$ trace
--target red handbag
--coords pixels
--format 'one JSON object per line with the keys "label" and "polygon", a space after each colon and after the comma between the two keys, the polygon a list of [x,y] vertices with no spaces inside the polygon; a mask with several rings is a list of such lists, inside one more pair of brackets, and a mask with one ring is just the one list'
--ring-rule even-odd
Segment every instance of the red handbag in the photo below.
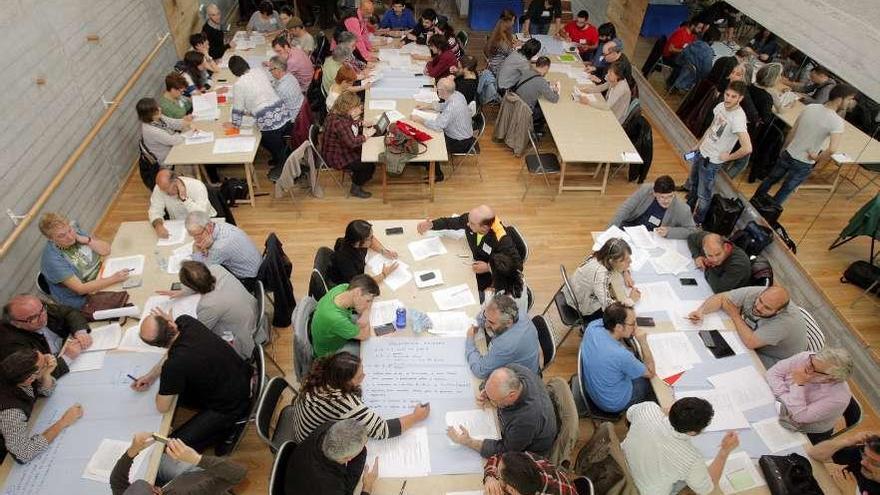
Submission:
{"label": "red handbag", "polygon": [[416,140],[421,143],[423,143],[433,138],[430,135],[407,123],[399,120],[396,123],[397,128],[404,134]]}

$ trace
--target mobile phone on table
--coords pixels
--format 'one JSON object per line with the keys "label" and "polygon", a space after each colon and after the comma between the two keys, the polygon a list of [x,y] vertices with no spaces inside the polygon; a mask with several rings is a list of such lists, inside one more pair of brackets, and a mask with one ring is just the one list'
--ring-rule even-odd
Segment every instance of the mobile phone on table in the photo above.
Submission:
{"label": "mobile phone on table", "polygon": [[377,336],[382,336],[394,332],[395,330],[394,326],[391,323],[385,324],[373,328]]}
{"label": "mobile phone on table", "polygon": [[429,272],[420,275],[420,280],[423,281],[428,281],[433,279],[436,278],[436,274],[433,272]]}
{"label": "mobile phone on table", "polygon": [[697,286],[698,284],[696,279],[692,278],[680,278],[679,280],[682,286]]}
{"label": "mobile phone on table", "polygon": [[396,235],[403,234],[404,231],[403,227],[391,227],[393,228],[389,228],[385,229],[385,231],[386,235]]}
{"label": "mobile phone on table", "polygon": [[179,282],[175,282],[171,284],[170,290],[176,291],[182,289],[182,284]]}
{"label": "mobile phone on table", "polygon": [[157,433],[152,433],[151,435],[154,440],[163,444],[167,444],[169,440],[168,438]]}
{"label": "mobile phone on table", "polygon": [[655,326],[655,322],[653,318],[649,317],[638,317],[637,316],[636,321],[637,326],[642,327],[653,327]]}

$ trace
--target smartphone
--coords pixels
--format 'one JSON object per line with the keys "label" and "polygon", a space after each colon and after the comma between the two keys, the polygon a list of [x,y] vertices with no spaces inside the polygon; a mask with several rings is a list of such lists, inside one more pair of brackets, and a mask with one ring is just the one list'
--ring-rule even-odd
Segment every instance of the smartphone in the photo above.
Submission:
{"label": "smartphone", "polygon": [[693,160],[696,156],[697,151],[695,150],[688,152],[683,154],[684,159],[689,162]]}
{"label": "smartphone", "polygon": [[682,286],[696,286],[698,285],[696,279],[692,278],[680,278],[679,280]]}
{"label": "smartphone", "polygon": [[436,274],[433,272],[430,272],[420,275],[420,280],[423,281],[427,281],[436,278]]}
{"label": "smartphone", "polygon": [[702,330],[698,332],[699,336],[707,348],[715,348],[716,344],[710,331]]}
{"label": "smartphone", "polygon": [[142,281],[141,277],[130,277],[122,282],[122,289],[131,289],[139,287],[142,285]]}
{"label": "smartphone", "polygon": [[637,326],[642,327],[653,327],[655,326],[655,322],[653,318],[649,317],[638,317],[637,316],[636,321]]}
{"label": "smartphone", "polygon": [[403,227],[391,227],[393,228],[389,228],[385,229],[386,236],[387,235],[397,235],[405,233]]}
{"label": "smartphone", "polygon": [[182,288],[182,284],[179,282],[175,282],[171,284],[170,290],[175,290],[173,291],[181,290]]}
{"label": "smartphone", "polygon": [[161,435],[157,433],[152,433],[151,435],[154,440],[163,444],[167,444],[169,440],[168,438]]}
{"label": "smartphone", "polygon": [[373,328],[377,336],[382,336],[391,333],[395,332],[395,327],[390,323],[379,326]]}

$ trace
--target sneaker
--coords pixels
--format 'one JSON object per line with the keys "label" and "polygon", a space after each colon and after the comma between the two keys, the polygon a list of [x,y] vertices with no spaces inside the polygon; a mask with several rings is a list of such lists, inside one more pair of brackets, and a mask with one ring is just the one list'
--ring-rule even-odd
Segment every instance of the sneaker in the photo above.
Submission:
{"label": "sneaker", "polygon": [[356,197],[363,199],[371,198],[372,194],[365,190],[360,186],[352,185],[350,191],[350,195]]}
{"label": "sneaker", "polygon": [[273,183],[277,181],[280,176],[282,171],[282,167],[274,167],[269,170],[267,175],[269,180]]}

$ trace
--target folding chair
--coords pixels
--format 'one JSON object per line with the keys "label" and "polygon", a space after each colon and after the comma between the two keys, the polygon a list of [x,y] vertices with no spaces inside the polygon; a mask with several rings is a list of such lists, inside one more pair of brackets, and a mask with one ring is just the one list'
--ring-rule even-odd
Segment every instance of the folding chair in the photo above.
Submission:
{"label": "folding chair", "polygon": [[577,373],[570,378],[569,384],[578,409],[579,416],[591,419],[594,425],[607,421],[613,423],[615,423],[623,417],[623,412],[619,413],[610,413],[602,410],[590,399],[589,395],[584,392],[584,387],[586,382],[581,364],[582,360],[582,354],[579,348],[577,365],[578,369]]}
{"label": "folding chair", "polygon": [[573,292],[568,281],[567,274],[564,265],[559,265],[563,283],[548,303],[541,315],[545,315],[551,306],[555,303],[561,322],[569,328],[557,346],[561,346],[568,337],[573,329],[577,327],[582,327],[584,323],[582,315],[579,309],[575,297],[575,306],[573,307],[568,304],[565,295],[565,291],[573,295]]}
{"label": "folding chair", "polygon": [[851,397],[850,402],[843,414],[845,425],[845,427],[834,433],[828,439],[837,437],[851,430],[861,423],[863,416],[861,405],[855,397]]}
{"label": "folding chair", "polygon": [[[273,377],[268,383],[260,399],[256,415],[256,428],[258,436],[266,443],[272,453],[276,453],[281,445],[292,438],[291,430],[293,426],[292,415],[293,410],[292,401],[297,399],[298,393],[283,377]],[[290,390],[293,394],[293,400],[281,410],[274,424],[271,422],[285,390]]]}
{"label": "folding chair", "polygon": [[289,460],[296,446],[291,440],[281,445],[275,457],[270,476],[269,485],[269,495],[285,495],[285,478],[288,473],[287,466]]}
{"label": "folding chair", "polygon": [[549,319],[542,315],[537,315],[532,317],[532,321],[535,326],[541,351],[543,357],[541,371],[546,370],[552,363],[555,359],[557,352],[557,344],[552,324]]}
{"label": "folding chair", "polygon": [[806,309],[799,307],[802,317],[807,328],[808,348],[810,352],[816,353],[820,351],[824,348],[826,340],[824,333],[810,313]]}
{"label": "folding chair", "polygon": [[[257,300],[257,321],[254,333],[255,337],[262,334],[266,335],[266,339],[262,342],[258,342],[258,346],[263,347],[263,354],[282,375],[284,375],[284,371],[274,358],[275,351],[273,329],[267,322],[266,313],[266,294],[265,287],[262,281],[258,280],[254,296]],[[265,346],[271,346],[272,354],[265,354]]]}
{"label": "folding chair", "polygon": [[[320,179],[321,172],[325,172],[330,175],[340,188],[343,190],[345,189],[342,182],[333,174],[334,170],[327,163],[319,151],[318,145],[319,139],[319,127],[313,123],[309,129],[309,142],[315,155],[318,166],[317,170],[318,180]],[[344,181],[344,170],[342,174]]]}
{"label": "folding chair", "polygon": [[483,179],[479,161],[480,149],[479,142],[485,132],[486,122],[485,116],[481,111],[473,119],[476,130],[475,134],[475,138],[472,144],[466,153],[453,153],[452,157],[459,157],[459,165],[456,167],[454,160],[450,160],[453,175],[457,168],[461,166],[461,163],[469,157],[473,157],[475,166],[476,166],[481,182]]}
{"label": "folding chair", "polygon": [[253,375],[251,381],[251,405],[247,416],[237,421],[234,427],[237,429],[234,436],[225,443],[224,446],[229,445],[229,449],[223,448],[217,455],[228,455],[232,453],[236,450],[244,436],[248,423],[255,419],[258,406],[259,406],[261,397],[266,384],[265,365],[265,355],[261,346],[255,346],[252,359],[253,363]]}
{"label": "folding chair", "polygon": [[552,187],[547,176],[550,174],[557,174],[561,172],[561,167],[559,159],[555,153],[540,153],[536,144],[537,138],[534,134],[534,130],[529,130],[528,136],[530,144],[534,153],[529,155],[528,153],[524,156],[523,167],[520,171],[520,175],[523,169],[527,169],[526,185],[524,193],[521,200],[524,200],[528,192],[531,181],[532,175],[539,175],[543,177],[548,189],[552,192]]}
{"label": "folding chair", "polygon": [[463,52],[465,50],[469,42],[469,35],[464,31],[460,31],[455,35]]}
{"label": "folding chair", "polygon": [[333,286],[330,276],[333,260],[333,250],[327,247],[320,247],[316,253],[314,260],[312,274],[311,272],[309,287],[309,295],[318,302]]}
{"label": "folding chair", "polygon": [[529,250],[528,245],[521,233],[515,225],[511,224],[509,225],[505,225],[505,230],[509,236],[510,236],[515,248],[520,256],[523,264],[526,262],[529,256]]}

